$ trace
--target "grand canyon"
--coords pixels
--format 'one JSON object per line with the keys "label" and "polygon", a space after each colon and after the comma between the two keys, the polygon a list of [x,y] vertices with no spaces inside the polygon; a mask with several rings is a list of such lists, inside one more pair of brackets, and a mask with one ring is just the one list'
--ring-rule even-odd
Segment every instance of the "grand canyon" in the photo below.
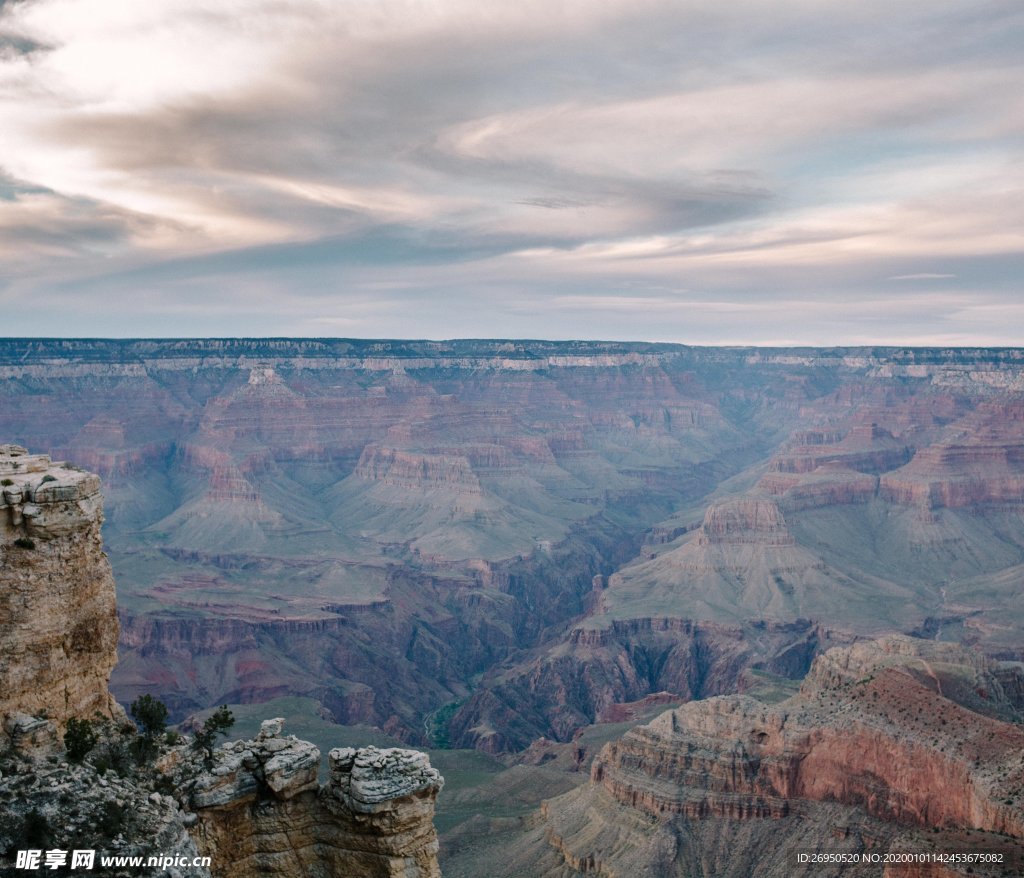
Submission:
{"label": "grand canyon", "polygon": [[[104,493],[106,567],[95,532],[70,562],[116,581],[120,638],[109,690],[121,705],[152,693],[186,726],[222,703],[250,719],[248,752],[258,752],[260,720],[281,714],[316,741],[427,749],[449,782],[436,799],[441,871],[447,876],[881,875],[884,866],[799,865],[799,851],[987,851],[998,861],[885,864],[885,876],[1012,875],[1024,870],[1024,351],[1016,349],[712,348],[613,342],[212,339],[149,341],[8,339],[0,341],[0,439],[68,463],[82,496]],[[111,655],[93,616],[113,613],[106,597],[67,610],[88,648]],[[36,502],[13,483],[2,496],[11,523],[45,531]],[[118,710],[104,688],[112,660],[97,667],[72,711]],[[198,840],[237,837],[236,815]],[[51,666],[58,688],[78,670]]]}

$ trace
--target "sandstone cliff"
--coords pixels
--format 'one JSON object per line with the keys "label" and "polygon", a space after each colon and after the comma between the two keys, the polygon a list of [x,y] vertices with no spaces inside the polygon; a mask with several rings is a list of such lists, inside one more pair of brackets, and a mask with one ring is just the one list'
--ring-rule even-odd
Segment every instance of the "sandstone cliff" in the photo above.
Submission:
{"label": "sandstone cliff", "polygon": [[[318,788],[319,751],[312,744],[280,736],[282,720],[266,721],[257,739],[225,745],[203,760],[194,746],[169,738],[142,739],[108,691],[106,683],[116,659],[117,623],[114,581],[101,545],[102,501],[98,477],[11,444],[0,446],[0,716],[0,872],[7,874],[20,850],[96,851],[96,875],[122,876],[125,870],[101,868],[102,856],[157,856],[168,861],[133,873],[170,878],[241,878],[252,874],[440,878],[433,818],[435,799],[444,782],[423,753],[408,750],[332,749],[329,783]],[[89,721],[85,732],[68,724],[71,718]],[[209,869],[198,861],[204,854],[213,862]]]}
{"label": "sandstone cliff", "polygon": [[100,530],[103,518],[99,478],[14,445],[0,445],[0,694],[0,726],[7,727],[12,717],[44,713],[61,728],[69,717],[92,717],[96,711],[107,717],[123,714],[106,687],[115,662],[119,627],[116,612],[115,588],[111,568],[103,551]]}
{"label": "sandstone cliff", "polygon": [[[532,850],[541,874],[556,874],[549,853],[553,849],[569,874],[752,875],[834,874],[819,867],[799,867],[794,855],[799,851],[927,850],[931,844],[1009,851],[1016,858],[993,871],[975,868],[974,874],[1015,874],[1024,841],[1024,731],[1020,711],[999,679],[1008,671],[955,646],[899,637],[833,649],[816,660],[798,695],[773,707],[744,696],[713,698],[674,709],[606,746],[593,763],[590,786],[546,803],[540,828],[550,851]],[[878,875],[882,866],[849,869],[841,874]],[[940,874],[890,868],[886,875]],[[964,863],[948,874],[965,874]]]}
{"label": "sandstone cliff", "polygon": [[231,743],[217,752],[211,770],[190,783],[189,807],[199,816],[193,832],[201,851],[214,857],[214,875],[220,878],[247,878],[253,874],[346,876],[359,875],[368,878],[441,878],[437,860],[438,843],[433,823],[434,803],[444,781],[423,753],[408,750],[336,748],[329,753],[330,774],[326,785],[317,785],[320,751],[310,743],[280,735],[282,719],[266,721],[256,739]]}

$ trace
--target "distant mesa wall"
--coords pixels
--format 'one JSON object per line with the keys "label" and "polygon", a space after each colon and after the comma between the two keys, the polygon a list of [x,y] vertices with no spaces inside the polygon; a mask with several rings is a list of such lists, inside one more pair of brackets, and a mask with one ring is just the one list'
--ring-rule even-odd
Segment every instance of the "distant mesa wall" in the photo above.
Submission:
{"label": "distant mesa wall", "polygon": [[15,716],[45,714],[61,728],[70,717],[92,717],[97,711],[106,716],[124,715],[106,688],[114,664],[119,631],[112,571],[103,550],[100,530],[103,518],[99,478],[15,445],[0,445],[0,645],[0,723],[6,728]]}
{"label": "distant mesa wall", "polygon": [[955,508],[989,504],[1024,504],[1024,443],[1003,440],[998,442],[943,443],[922,450],[905,466],[881,477],[880,492],[884,498],[898,504],[922,506],[926,508]]}

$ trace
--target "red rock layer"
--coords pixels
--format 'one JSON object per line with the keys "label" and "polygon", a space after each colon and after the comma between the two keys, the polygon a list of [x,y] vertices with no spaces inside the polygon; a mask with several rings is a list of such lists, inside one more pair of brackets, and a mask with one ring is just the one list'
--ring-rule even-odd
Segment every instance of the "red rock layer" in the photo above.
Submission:
{"label": "red rock layer", "polygon": [[987,504],[1024,504],[1024,405],[1018,402],[982,404],[973,412],[950,427],[938,442],[920,451],[904,466],[883,476],[880,485],[880,494],[891,502],[928,508],[958,508]]}
{"label": "red rock layer", "polygon": [[[858,807],[876,818],[923,827],[964,827],[1024,837],[1024,763],[1024,728],[976,713],[942,695],[941,677],[932,666],[941,662],[947,674],[952,655],[904,638],[893,638],[872,655],[859,647],[839,648],[818,659],[800,695],[773,708],[742,696],[728,696],[684,705],[606,746],[592,766],[592,783],[600,785],[617,801],[650,814],[739,819],[781,817],[807,810],[808,803],[833,801]],[[846,662],[843,674],[835,671],[852,654],[869,663]],[[977,668],[966,660],[960,665],[973,674]]]}

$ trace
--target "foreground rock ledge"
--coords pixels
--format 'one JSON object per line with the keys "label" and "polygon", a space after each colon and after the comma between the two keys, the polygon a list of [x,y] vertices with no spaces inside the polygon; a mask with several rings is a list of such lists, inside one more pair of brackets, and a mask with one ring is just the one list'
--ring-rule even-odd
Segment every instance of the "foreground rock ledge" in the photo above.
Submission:
{"label": "foreground rock ledge", "polygon": [[423,753],[405,749],[337,748],[329,753],[330,777],[324,786],[317,783],[321,754],[314,745],[291,736],[281,736],[282,719],[265,721],[256,739],[231,743],[217,752],[212,769],[195,781],[190,804],[199,818],[192,831],[201,851],[214,857],[213,873],[224,878],[242,878],[256,874],[327,876],[359,875],[373,878],[439,878],[437,835],[433,823],[435,800],[445,781]]}

